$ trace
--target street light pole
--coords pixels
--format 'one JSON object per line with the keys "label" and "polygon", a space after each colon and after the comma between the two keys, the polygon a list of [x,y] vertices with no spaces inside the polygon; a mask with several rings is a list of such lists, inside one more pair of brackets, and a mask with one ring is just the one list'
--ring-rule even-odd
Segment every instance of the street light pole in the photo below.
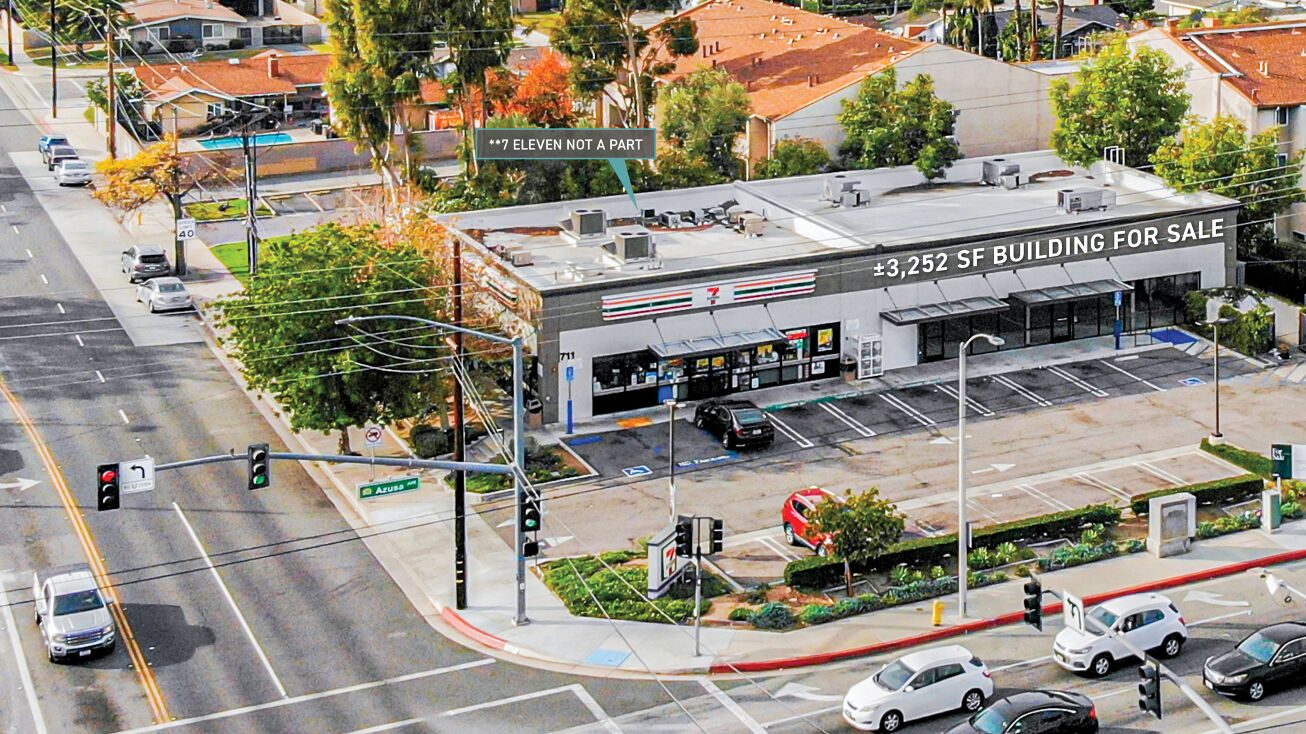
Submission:
{"label": "street light pole", "polygon": [[1220,317],[1207,322],[1213,329],[1214,352],[1213,361],[1214,395],[1215,417],[1214,430],[1210,436],[1210,443],[1217,444],[1224,442],[1220,424],[1220,390],[1219,345],[1218,330],[1219,326],[1233,323],[1235,319],[1228,317]]}
{"label": "street light pole", "polygon": [[976,339],[983,338],[995,347],[1005,344],[1005,339],[984,333],[979,333],[972,336],[960,344],[959,356],[958,399],[958,558],[958,620],[963,623],[966,618],[966,598],[968,587],[968,564],[969,540],[966,499],[966,445],[965,441],[966,397],[966,357],[969,347]]}
{"label": "street light pole", "polygon": [[669,399],[663,402],[669,408],[669,435],[668,450],[669,472],[669,490],[670,522],[675,523],[677,518],[676,503],[676,488],[675,471],[676,467],[675,454],[675,414],[678,403],[673,399]]}

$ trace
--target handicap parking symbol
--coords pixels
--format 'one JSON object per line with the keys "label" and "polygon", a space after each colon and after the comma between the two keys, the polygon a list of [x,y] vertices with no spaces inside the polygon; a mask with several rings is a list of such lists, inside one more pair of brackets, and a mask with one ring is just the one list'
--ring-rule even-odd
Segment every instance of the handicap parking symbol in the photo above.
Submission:
{"label": "handicap parking symbol", "polygon": [[1196,386],[1204,384],[1204,380],[1200,378],[1196,377],[1189,377],[1178,381],[1182,384],[1186,386]]}
{"label": "handicap parking symbol", "polygon": [[622,470],[624,475],[627,477],[635,477],[649,474],[652,472],[647,466],[641,465],[639,466],[629,467]]}

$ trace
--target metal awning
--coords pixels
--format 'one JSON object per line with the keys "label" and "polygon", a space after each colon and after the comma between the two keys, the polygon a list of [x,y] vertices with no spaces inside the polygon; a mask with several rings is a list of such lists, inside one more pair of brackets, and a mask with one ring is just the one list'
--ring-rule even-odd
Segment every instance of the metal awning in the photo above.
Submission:
{"label": "metal awning", "polygon": [[898,325],[907,325],[924,322],[1007,310],[1011,305],[1000,299],[989,296],[982,296],[954,301],[922,305],[890,311],[882,312],[881,316],[891,323]]}
{"label": "metal awning", "polygon": [[708,336],[649,345],[649,349],[660,359],[678,357],[743,348],[765,344],[786,341],[785,335],[775,328],[762,329]]}
{"label": "metal awning", "polygon": [[1110,294],[1116,291],[1130,291],[1133,287],[1116,279],[1104,279],[1092,281],[1012,293],[1010,297],[1019,300],[1028,305],[1035,305]]}

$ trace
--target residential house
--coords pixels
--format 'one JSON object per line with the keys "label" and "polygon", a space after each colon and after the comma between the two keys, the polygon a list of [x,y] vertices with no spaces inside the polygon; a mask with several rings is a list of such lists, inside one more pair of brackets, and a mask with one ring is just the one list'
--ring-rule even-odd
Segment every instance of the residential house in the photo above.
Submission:
{"label": "residential house", "polygon": [[[1058,57],[1063,58],[1095,47],[1094,35],[1102,32],[1116,30],[1120,23],[1120,15],[1109,6],[1097,4],[1065,6],[1062,24],[1062,42]],[[921,41],[942,43],[945,24],[943,18],[938,12],[932,11],[916,15],[909,10],[895,15],[884,22],[884,29],[892,34]],[[1006,27],[1014,13],[1014,9],[999,9],[992,13],[998,34]],[[1049,8],[1039,8],[1039,23],[1050,28],[1056,27],[1057,10]],[[984,44],[992,50],[992,39]]]}
{"label": "residential house", "polygon": [[[777,140],[802,137],[818,140],[834,154],[845,136],[836,118],[844,101],[856,97],[865,78],[892,67],[903,84],[923,73],[933,76],[936,93],[959,109],[955,133],[966,156],[1045,149],[1054,123],[1048,97],[1049,80],[1046,75],[939,44],[916,41],[768,0],[713,0],[679,14],[696,21],[701,52],[674,60],[675,68],[656,83],[666,85],[701,67],[724,68],[750,91],[752,114],[740,144],[749,169],[769,156]],[[617,111],[605,103],[600,110],[600,124],[609,124]]]}
{"label": "residential house", "polygon": [[[1223,27],[1216,20],[1208,27],[1181,30],[1173,19],[1165,25],[1130,37],[1130,46],[1144,46],[1164,52],[1184,74],[1184,83],[1191,97],[1190,112],[1206,120],[1222,115],[1232,116],[1244,122],[1252,134],[1277,127],[1284,157],[1306,148],[1306,22],[1299,21]],[[1296,204],[1278,225],[1279,235],[1306,242],[1306,204]]]}
{"label": "residential house", "polygon": [[1248,8],[1261,8],[1268,14],[1274,16],[1298,16],[1306,12],[1301,0],[1156,0],[1154,6],[1157,13],[1165,17],[1180,18],[1192,16],[1196,14],[1210,14],[1241,10]]}
{"label": "residential house", "polygon": [[208,0],[141,0],[124,4],[123,9],[132,19],[118,29],[119,38],[130,43],[140,53],[160,52],[166,50],[179,52],[193,50],[201,45],[211,48],[228,48],[240,35],[240,30],[246,22],[246,18],[228,8]]}
{"label": "residential house", "polygon": [[135,66],[131,69],[146,89],[144,114],[166,134],[202,134],[208,132],[223,134],[232,108],[244,100],[277,110],[277,117],[287,123],[305,122],[325,116],[328,106],[324,91],[325,76],[332,59],[330,54],[285,55],[270,50],[253,58],[201,61],[179,64]]}

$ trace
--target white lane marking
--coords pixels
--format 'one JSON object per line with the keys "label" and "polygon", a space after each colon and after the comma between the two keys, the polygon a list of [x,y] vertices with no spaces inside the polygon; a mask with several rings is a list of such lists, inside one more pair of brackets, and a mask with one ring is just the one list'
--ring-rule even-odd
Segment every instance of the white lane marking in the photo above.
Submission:
{"label": "white lane marking", "polygon": [[17,626],[1,579],[0,582],[0,607],[13,651],[18,664],[21,682],[35,725],[36,734],[46,734],[47,730],[25,656],[17,630]]}
{"label": "white lane marking", "polygon": [[768,728],[799,720],[807,720],[813,717],[841,710],[842,705],[836,705],[805,713],[797,714],[778,719],[768,721],[761,724],[764,728]]}
{"label": "white lane marking", "polygon": [[206,722],[222,720],[260,711],[279,708],[300,703],[334,697],[365,690],[373,689],[493,664],[494,658],[483,658],[475,661],[403,675],[392,678],[362,683],[310,694],[302,694],[294,697],[241,707],[185,719],[180,719],[135,729],[121,731],[116,734],[144,734]]}
{"label": "white lane marking", "polygon": [[177,503],[173,502],[173,507],[212,574],[219,588],[231,607],[241,627],[250,641],[265,669],[283,699],[289,698],[285,689],[272,667],[263,649],[257,640],[243,615],[188,520]]}
{"label": "white lane marking", "polygon": [[370,727],[349,732],[349,734],[373,734],[425,723],[426,719],[421,718],[410,719],[383,724]]}
{"label": "white lane marking", "polygon": [[572,684],[564,686],[542,690],[487,702],[470,706],[445,711],[441,716],[450,717],[528,700],[569,692],[575,695],[605,729],[614,734],[620,734],[621,730],[587,690],[581,684]]}
{"label": "white lane marking", "polygon": [[43,284],[48,285],[49,283],[47,278],[44,274],[40,274],[39,278],[40,277],[43,283]]}
{"label": "white lane marking", "polygon": [[124,424],[130,424],[128,417],[125,413],[123,409],[118,409],[118,413]]}
{"label": "white lane marking", "polygon": [[871,437],[877,435],[874,431],[850,416],[843,410],[827,403],[818,403],[819,407],[864,437]]}
{"label": "white lane marking", "polygon": [[1082,379],[1072,374],[1057,366],[1048,366],[1043,369],[1098,397],[1108,397],[1109,393],[1094,386]]}
{"label": "white lane marking", "polygon": [[1015,487],[1035,498],[1044,502],[1054,508],[1062,510],[1073,510],[1075,508],[1068,504],[1059,500],[1047,493],[1029,484],[1020,484]]}
{"label": "white lane marking", "polygon": [[924,426],[929,427],[936,425],[935,421],[908,404],[900,398],[889,393],[878,393],[880,397],[894,407],[919,423]]}
{"label": "white lane marking", "polygon": [[78,335],[75,335],[75,339],[79,345],[79,347],[85,347],[85,345],[80,334],[76,334]]}
{"label": "white lane marking", "polygon": [[7,213],[7,209],[6,205],[2,204],[0,204],[0,213]]}
{"label": "white lane marking", "polygon": [[766,413],[767,419],[772,422],[775,428],[792,440],[796,442],[801,448],[812,448],[814,443],[799,433],[794,429],[770,413]]}
{"label": "white lane marking", "polygon": [[1049,655],[1017,662],[994,668],[990,668],[990,673],[1000,672],[1027,665],[1041,664],[1052,660],[1052,656]]}
{"label": "white lane marking", "polygon": [[1092,697],[1094,700],[1098,700],[1129,692],[1137,692],[1137,687],[1127,687],[1101,694],[1096,694]]}
{"label": "white lane marking", "polygon": [[26,77],[22,77],[24,81],[31,89],[38,102],[43,106],[48,107],[48,105],[45,100],[30,79]]}
{"label": "white lane marking", "polygon": [[1237,612],[1228,613],[1198,620],[1187,624],[1188,627],[1203,625],[1222,620],[1240,616],[1248,616],[1252,614],[1251,610],[1242,610]]}
{"label": "white lane marking", "polygon": [[732,714],[753,734],[765,734],[765,728],[748,714],[743,708],[723,691],[713,682],[707,679],[700,679],[701,686],[715,699]]}
{"label": "white lane marking", "polygon": [[784,547],[780,542],[769,537],[754,538],[754,541],[764,546],[778,556],[793,561],[798,560],[798,556],[789,549]]}
{"label": "white lane marking", "polygon": [[57,307],[60,313],[62,314],[66,314],[65,308],[64,307],[61,303],[57,303]]}
{"label": "white lane marking", "polygon": [[26,249],[26,254],[28,255],[29,259],[34,259],[34,255],[30,249]]}
{"label": "white lane marking", "polygon": [[1109,362],[1103,360],[1098,362],[1107,367],[1115,370],[1141,383],[1158,391],[1166,391],[1166,388],[1160,387],[1153,383]]}
{"label": "white lane marking", "polygon": [[[994,412],[972,398],[968,395],[966,399],[967,405],[974,411],[980,415],[986,417],[994,416]],[[936,389],[956,400],[960,397],[957,390],[950,385],[936,384]]]}
{"label": "white lane marking", "polygon": [[18,235],[20,234],[20,230],[19,229],[16,225],[11,224],[11,228],[14,233],[14,234]]}
{"label": "white lane marking", "polygon": [[106,382],[105,378],[99,370],[96,370],[95,373],[97,377],[102,384]]}
{"label": "white lane marking", "polygon": [[1115,358],[1114,361],[1119,362],[1135,360],[1139,359],[1139,355],[1135,354]]}
{"label": "white lane marking", "polygon": [[1013,380],[1003,375],[993,375],[991,379],[1011,389],[1032,402],[1043,407],[1051,407],[1052,403],[1033,391],[1017,383]]}

